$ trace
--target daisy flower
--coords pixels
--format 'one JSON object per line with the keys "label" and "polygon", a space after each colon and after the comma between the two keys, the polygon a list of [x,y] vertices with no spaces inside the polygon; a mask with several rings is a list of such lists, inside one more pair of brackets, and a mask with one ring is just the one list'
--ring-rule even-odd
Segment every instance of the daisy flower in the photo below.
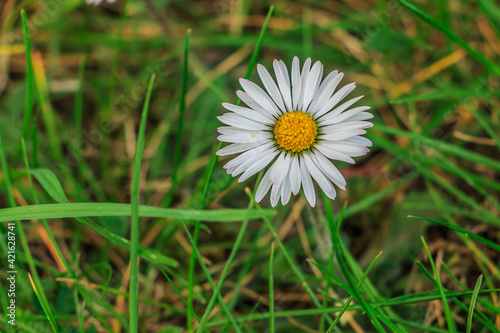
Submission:
{"label": "daisy flower", "polygon": [[[86,0],[86,4],[88,5],[92,5],[96,6],[100,5],[103,1],[104,0]],[[107,3],[113,3],[117,0],[106,0]]]}
{"label": "daisy flower", "polygon": [[355,83],[348,84],[335,91],[344,75],[334,70],[323,79],[323,65],[318,60],[311,68],[311,58],[307,59],[300,71],[299,60],[296,56],[292,61],[291,78],[284,61],[274,60],[273,64],[276,82],[265,67],[259,64],[257,70],[265,90],[247,79],[239,79],[244,91],[236,91],[237,96],[248,106],[244,107],[226,103],[222,104],[229,112],[217,118],[227,126],[217,128],[220,135],[217,140],[231,144],[216,152],[220,156],[240,154],[223,167],[234,177],[240,175],[239,183],[269,166],[255,194],[255,200],[259,203],[269,190],[271,205],[275,207],[280,198],[283,205],[287,204],[292,194],[297,195],[301,187],[310,205],[314,208],[316,200],[313,179],[329,198],[333,199],[337,196],[333,184],[345,191],[346,181],[332,160],[354,163],[353,157],[365,155],[372,143],[362,136],[373,123],[365,121],[374,117],[367,106],[350,107],[364,96],[356,97],[340,104],[355,88]]}

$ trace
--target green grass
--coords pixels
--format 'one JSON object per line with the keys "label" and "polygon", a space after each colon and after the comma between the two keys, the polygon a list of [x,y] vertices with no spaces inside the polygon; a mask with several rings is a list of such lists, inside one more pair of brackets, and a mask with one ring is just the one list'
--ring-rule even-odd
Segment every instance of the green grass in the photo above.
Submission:
{"label": "green grass", "polygon": [[[500,146],[500,24],[500,7],[492,0],[474,2],[397,0],[312,2],[224,1],[175,2],[159,0],[143,0],[88,6],[82,1],[52,2],[49,7],[37,1],[0,4],[2,19],[0,53],[0,258],[7,267],[9,222],[14,222],[16,237],[16,326],[9,325],[7,316],[0,317],[1,332],[355,332],[498,332],[500,273],[500,163],[498,157]],[[221,168],[229,160],[214,153],[224,145],[217,140],[218,115],[224,113],[221,102],[240,103],[235,93],[240,76],[261,84],[255,69],[258,62],[271,69],[273,59],[283,59],[289,67],[294,56],[322,61],[326,73],[336,69],[346,73],[341,85],[356,81],[355,95],[364,95],[363,104],[372,106],[374,128],[366,135],[374,143],[369,154],[355,159],[357,164],[336,163],[347,180],[346,191],[338,191],[337,200],[318,200],[315,209],[308,206],[302,193],[285,206],[270,207],[269,197],[257,204],[253,197],[263,173],[240,184]],[[10,300],[6,269],[0,272],[0,303],[4,309]]]}

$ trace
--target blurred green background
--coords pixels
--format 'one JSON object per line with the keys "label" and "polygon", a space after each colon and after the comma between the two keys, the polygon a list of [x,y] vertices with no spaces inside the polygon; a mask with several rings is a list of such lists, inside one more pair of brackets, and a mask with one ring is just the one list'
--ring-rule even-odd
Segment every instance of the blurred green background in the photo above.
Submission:
{"label": "blurred green background", "polygon": [[[294,56],[322,61],[326,73],[336,69],[346,74],[341,84],[357,82],[356,95],[364,95],[363,104],[371,106],[375,125],[367,134],[375,145],[355,165],[337,164],[347,180],[347,189],[328,205],[337,216],[347,202],[340,236],[363,271],[380,251],[385,251],[369,274],[371,292],[363,289],[370,301],[390,299],[405,294],[437,289],[413,261],[418,258],[430,270],[429,260],[419,237],[423,235],[441,272],[442,285],[449,291],[472,290],[480,273],[484,275],[483,288],[499,287],[498,252],[441,226],[406,216],[410,214],[453,223],[498,244],[500,177],[500,86],[498,61],[500,53],[500,6],[494,0],[330,1],[261,1],[231,0],[201,1],[135,0],[90,6],[79,0],[5,0],[0,3],[0,129],[12,183],[10,188],[17,205],[54,202],[37,180],[34,197],[25,169],[21,139],[25,140],[29,167],[51,169],[71,202],[130,202],[131,173],[140,118],[150,76],[156,74],[148,117],[140,187],[141,204],[170,208],[196,208],[206,202],[207,209],[247,208],[249,200],[244,188],[254,189],[257,176],[240,184],[221,169],[227,158],[218,160],[205,201],[203,191],[217,142],[218,115],[223,113],[221,102],[235,102],[239,78],[244,77],[271,4],[275,6],[256,60],[270,69],[273,59],[283,59],[289,67]],[[39,220],[23,222],[29,249],[61,332],[124,332],[128,317],[129,253],[74,219],[48,220],[53,236],[75,276],[66,274],[52,242]],[[269,332],[269,254],[272,235],[261,220],[251,220],[220,293],[244,332]],[[324,308],[342,305],[349,295],[337,287],[324,293],[327,277],[308,258],[327,267],[331,248],[323,202],[312,210],[299,195],[285,207],[279,205],[271,223]],[[142,218],[140,222],[140,243],[178,261],[179,266],[165,269],[182,296],[194,295],[193,309],[201,318],[213,291],[197,263],[192,290],[188,282],[191,246],[179,220]],[[197,325],[182,300],[156,265],[141,260],[139,279],[139,326],[141,332],[182,332]],[[317,313],[300,315],[300,310],[317,309],[281,250],[276,246],[274,261],[274,292],[276,317],[276,332],[325,332],[330,325]],[[216,283],[235,241],[241,223],[206,223],[201,224],[198,247]],[[447,331],[441,301],[431,301],[393,307],[388,315],[406,332]],[[51,332],[50,326],[26,276],[18,275],[18,323],[23,331]],[[482,294],[478,304],[490,326],[474,321],[473,332],[491,332],[500,328],[498,292]],[[338,326],[343,332],[373,332],[368,316],[358,311],[345,312]],[[96,218],[92,219],[114,234],[129,238],[129,218]],[[233,331],[218,304],[209,320],[210,332]],[[452,302],[451,310],[460,332],[467,328],[467,310]],[[26,10],[33,66],[28,64],[20,9]],[[188,55],[187,92],[182,94],[185,39],[188,28],[191,32]],[[0,205],[8,207],[5,170],[0,173]],[[25,268],[27,260],[18,243],[18,264]],[[174,154],[177,144],[181,144],[179,164],[176,168]],[[185,117],[180,117],[179,102],[185,97]],[[180,122],[184,126],[180,142],[177,138]],[[260,84],[255,70],[249,78]],[[331,264],[335,275],[340,272],[337,263]],[[260,205],[270,207],[267,196]],[[100,295],[110,276],[108,289]],[[5,317],[0,322],[7,329]]]}

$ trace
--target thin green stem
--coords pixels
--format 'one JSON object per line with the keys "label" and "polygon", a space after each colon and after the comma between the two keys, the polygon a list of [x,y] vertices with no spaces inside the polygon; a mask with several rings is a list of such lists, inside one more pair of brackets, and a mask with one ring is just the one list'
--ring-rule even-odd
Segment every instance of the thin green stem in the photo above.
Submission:
{"label": "thin green stem", "polygon": [[173,168],[172,179],[172,184],[166,199],[166,206],[169,207],[172,201],[173,197],[178,181],[178,172],[180,161],[182,146],[182,139],[184,123],[184,117],[186,105],[187,82],[188,78],[188,65],[189,45],[189,41],[191,33],[191,29],[188,29],[186,36],[185,42],[184,55],[184,59],[181,89],[181,95],[179,103],[179,115],[177,133],[176,144],[174,154]]}
{"label": "thin green stem", "polygon": [[[273,12],[274,7],[271,6],[265,21],[262,27],[255,47],[246,72],[245,78],[249,78],[255,65],[266,30]],[[204,185],[202,199],[200,203],[200,209],[205,209],[206,201],[211,181],[215,168],[219,156],[214,153],[207,168],[206,179]],[[191,253],[188,276],[188,303],[193,307],[193,285],[194,281],[195,259],[194,253]],[[198,240],[201,221],[198,221],[195,225],[193,237],[194,244],[197,244]],[[188,312],[187,323],[188,331],[191,327],[191,318]],[[223,142],[219,142],[217,146],[216,151],[220,150],[223,146]]]}
{"label": "thin green stem", "polygon": [[274,243],[271,244],[271,249],[269,261],[269,324],[270,328],[269,331],[270,333],[274,333],[275,331],[274,305],[274,283],[273,272],[274,250]]}
{"label": "thin green stem", "polygon": [[129,314],[129,326],[130,332],[138,332],[138,283],[139,265],[138,261],[139,245],[139,216],[140,186],[141,166],[142,156],[144,148],[144,138],[151,95],[155,78],[155,74],[153,74],[150,79],[141,118],[140,126],[137,140],[136,149],[132,174],[131,193],[131,217],[130,240],[130,274],[129,291],[130,295]]}

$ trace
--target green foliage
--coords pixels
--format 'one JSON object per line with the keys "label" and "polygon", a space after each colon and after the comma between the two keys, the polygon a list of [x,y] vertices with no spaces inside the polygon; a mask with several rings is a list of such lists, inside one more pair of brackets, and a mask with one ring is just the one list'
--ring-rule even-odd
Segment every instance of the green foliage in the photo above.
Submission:
{"label": "green foliage", "polygon": [[[0,189],[0,258],[8,262],[7,222],[14,222],[16,239],[16,328],[0,317],[1,331],[52,332],[296,332],[347,332],[351,330],[405,332],[500,332],[494,323],[498,316],[500,195],[500,119],[499,66],[500,10],[493,0],[472,2],[392,1],[277,2],[225,1],[181,1],[147,0],[88,6],[83,1],[25,2],[1,6],[3,21],[0,49]],[[254,69],[259,62],[270,69],[273,58],[283,59],[289,66],[294,55],[322,61],[326,71],[338,69],[346,74],[342,84],[356,80],[364,104],[372,106],[374,128],[366,135],[374,142],[370,154],[356,159],[356,165],[337,164],[349,183],[334,202],[326,199],[310,209],[301,194],[284,207],[270,209],[267,197],[257,205],[253,195],[262,175],[240,184],[221,169],[226,159],[213,154],[223,146],[216,139],[222,102],[239,102],[234,94],[241,76],[260,83]],[[0,304],[5,308],[9,300],[5,269],[0,276]]]}

